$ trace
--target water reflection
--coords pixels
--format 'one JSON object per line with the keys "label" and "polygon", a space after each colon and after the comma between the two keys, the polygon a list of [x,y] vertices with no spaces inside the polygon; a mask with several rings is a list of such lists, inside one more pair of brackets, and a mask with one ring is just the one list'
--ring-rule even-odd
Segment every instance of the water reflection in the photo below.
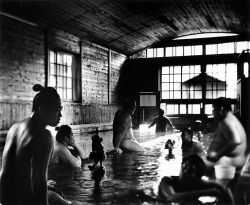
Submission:
{"label": "water reflection", "polygon": [[175,134],[169,136],[159,137],[142,143],[146,149],[145,153],[141,152],[135,153],[124,153],[118,154],[112,153],[108,154],[106,159],[103,163],[105,170],[105,174],[97,174],[90,171],[87,166],[92,163],[87,161],[79,168],[69,168],[63,165],[52,166],[49,170],[49,178],[56,182],[55,187],[60,188],[68,199],[77,204],[142,204],[144,200],[149,204],[155,204],[157,203],[144,196],[140,196],[141,192],[137,190],[143,190],[149,196],[156,197],[158,190],[158,185],[162,177],[168,175],[172,175],[176,176],[179,174],[180,166],[182,159],[181,150],[177,147],[173,149],[173,153],[176,157],[172,159],[167,159],[168,151],[165,147],[165,143],[169,137],[176,139],[179,134]]}
{"label": "water reflection", "polygon": [[[153,130],[145,130],[142,132],[135,129],[134,134],[135,138],[145,147],[146,151],[145,153],[126,153],[124,152],[120,154],[111,153],[107,154],[107,159],[102,163],[105,168],[105,173],[99,174],[91,172],[88,167],[92,162],[85,160],[80,168],[70,168],[64,165],[54,165],[49,168],[48,178],[55,182],[54,186],[62,190],[67,199],[72,201],[75,205],[90,204],[143,204],[144,202],[147,204],[160,204],[150,199],[157,195],[159,182],[163,176],[177,176],[179,173],[182,157],[180,137],[180,133],[170,134],[171,135],[160,134],[156,135]],[[105,149],[106,150],[112,149],[112,131],[108,132],[99,133],[106,143],[104,143]],[[168,139],[175,140],[175,145],[172,151],[174,158],[169,158],[169,150],[165,148],[165,144]],[[92,134],[87,136],[83,136],[75,137],[79,143],[90,143]],[[148,196],[142,196],[140,191],[137,190],[143,190]],[[88,155],[90,151],[86,151],[86,155]],[[0,146],[2,154],[2,146]]]}

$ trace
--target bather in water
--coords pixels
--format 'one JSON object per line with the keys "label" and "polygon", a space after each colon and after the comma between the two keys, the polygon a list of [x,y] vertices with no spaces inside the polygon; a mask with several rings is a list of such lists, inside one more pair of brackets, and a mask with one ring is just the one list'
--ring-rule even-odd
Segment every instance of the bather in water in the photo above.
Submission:
{"label": "bather in water", "polygon": [[196,154],[200,155],[200,156],[205,154],[205,150],[200,142],[193,139],[193,132],[192,130],[188,128],[184,128],[181,134],[182,144],[181,149],[182,147],[183,156],[186,156],[192,154]]}
{"label": "bather in water", "polygon": [[113,141],[114,149],[116,152],[120,152],[120,148],[123,151],[128,151],[132,152],[139,151],[143,152],[145,150],[137,141],[133,136],[132,124],[131,115],[135,113],[136,105],[135,101],[130,99],[126,99],[124,102],[122,110],[118,110],[115,115],[113,125]]}
{"label": "bather in water", "polygon": [[205,172],[205,165],[202,159],[198,155],[194,154],[183,159],[181,170],[179,176],[167,176],[163,177],[159,185],[159,189],[158,198],[160,201],[177,202],[183,204],[201,204],[198,197],[207,196],[216,196],[217,204],[233,204],[233,199],[228,191],[218,184],[216,182],[203,180],[202,177]]}

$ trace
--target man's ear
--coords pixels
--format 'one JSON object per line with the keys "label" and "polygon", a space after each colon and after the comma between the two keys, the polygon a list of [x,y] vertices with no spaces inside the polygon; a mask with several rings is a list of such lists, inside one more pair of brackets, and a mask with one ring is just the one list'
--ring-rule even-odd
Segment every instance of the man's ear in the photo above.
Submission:
{"label": "man's ear", "polygon": [[223,108],[225,107],[221,107],[220,110],[220,114],[223,114],[225,109]]}

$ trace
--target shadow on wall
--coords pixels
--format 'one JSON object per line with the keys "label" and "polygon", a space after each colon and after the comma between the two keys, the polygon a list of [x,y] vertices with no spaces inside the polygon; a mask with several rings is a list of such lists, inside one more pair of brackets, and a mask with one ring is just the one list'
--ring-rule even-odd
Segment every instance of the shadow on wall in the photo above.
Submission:
{"label": "shadow on wall", "polygon": [[139,120],[140,116],[138,116],[139,114],[139,93],[142,92],[157,92],[158,90],[158,67],[152,62],[146,62],[142,61],[139,59],[127,59],[124,63],[120,71],[120,74],[117,85],[115,89],[116,103],[117,101],[118,106],[121,106],[123,101],[127,98],[130,98],[136,100],[137,104],[137,109],[132,118],[133,125],[137,128],[140,124]]}

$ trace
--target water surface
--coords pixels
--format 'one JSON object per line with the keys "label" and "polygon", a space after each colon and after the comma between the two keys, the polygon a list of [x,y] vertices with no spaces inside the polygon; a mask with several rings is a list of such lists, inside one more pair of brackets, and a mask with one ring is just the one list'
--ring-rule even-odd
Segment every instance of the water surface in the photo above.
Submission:
{"label": "water surface", "polygon": [[[83,165],[79,168],[70,168],[64,165],[56,165],[49,168],[48,178],[55,182],[54,186],[61,189],[67,199],[72,201],[75,205],[86,204],[91,204],[95,205],[100,204],[160,204],[151,200],[150,197],[154,198],[157,195],[159,182],[163,176],[178,176],[179,174],[182,158],[180,137],[180,133],[155,134],[153,130],[143,129],[139,130],[134,130],[134,137],[145,147],[146,152],[123,153],[117,154],[108,152],[107,157],[103,164],[105,168],[105,175],[91,172],[88,167],[92,162],[88,160],[83,160]],[[85,134],[81,136],[75,136],[76,141],[85,151],[87,158],[91,150],[91,136],[94,134]],[[103,144],[106,151],[113,150],[112,139],[112,131],[100,132],[99,134],[103,139]],[[165,142],[169,139],[173,139],[176,143],[173,152],[173,156],[169,157],[169,150],[165,148]],[[139,190],[143,190],[149,198],[142,197],[138,191]],[[2,155],[3,146],[0,146],[0,155]]]}

